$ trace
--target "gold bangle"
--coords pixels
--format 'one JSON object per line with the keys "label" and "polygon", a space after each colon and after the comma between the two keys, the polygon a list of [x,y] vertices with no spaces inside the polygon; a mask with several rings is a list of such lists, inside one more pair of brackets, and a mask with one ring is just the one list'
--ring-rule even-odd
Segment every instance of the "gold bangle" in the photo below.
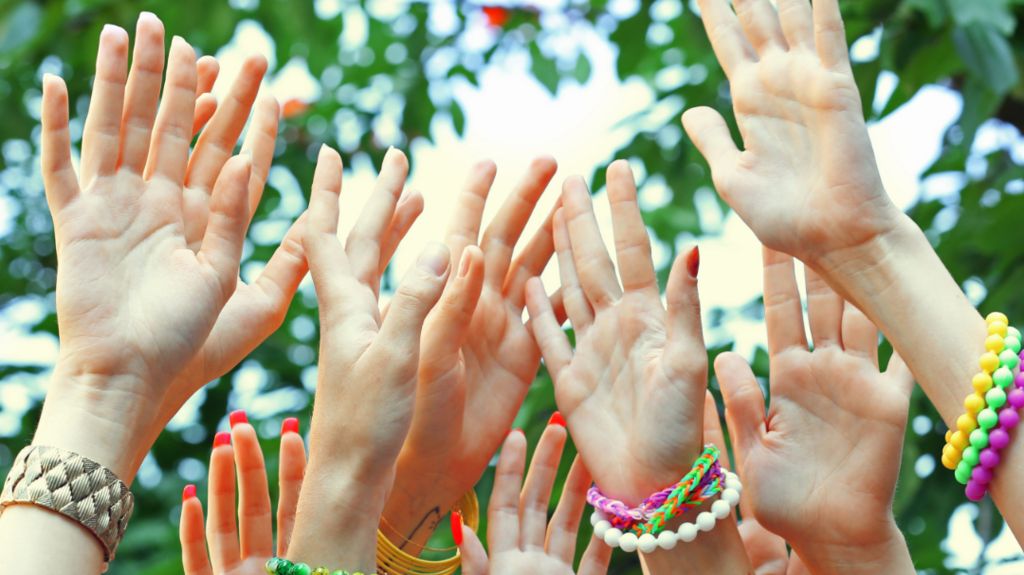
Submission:
{"label": "gold bangle", "polygon": [[[384,534],[382,530],[378,529],[377,538],[378,545],[376,555],[379,575],[453,575],[461,564],[461,555],[456,547],[454,556],[440,560],[427,560],[412,555],[399,548]],[[474,490],[469,490],[457,503],[454,508],[462,513],[465,523],[475,531],[479,526],[479,502]],[[434,550],[425,547],[424,550]]]}

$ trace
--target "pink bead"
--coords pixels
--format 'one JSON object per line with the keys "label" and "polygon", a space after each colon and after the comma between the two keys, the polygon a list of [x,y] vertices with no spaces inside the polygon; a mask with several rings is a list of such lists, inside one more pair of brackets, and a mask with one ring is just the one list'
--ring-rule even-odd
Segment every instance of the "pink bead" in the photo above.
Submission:
{"label": "pink bead", "polygon": [[1010,391],[1007,396],[1008,402],[1013,408],[1017,409],[1021,409],[1024,405],[1024,389],[1019,387]]}
{"label": "pink bead", "polygon": [[1016,410],[1012,409],[1002,409],[999,415],[999,422],[1001,427],[1006,430],[1010,430],[1017,426],[1020,420],[1020,417]]}
{"label": "pink bead", "polygon": [[979,461],[981,466],[987,469],[993,469],[998,466],[1000,462],[1000,458],[997,452],[990,447],[982,450],[980,454]]}
{"label": "pink bead", "polygon": [[997,451],[1004,449],[1009,443],[1010,439],[1008,433],[1004,430],[1000,428],[996,428],[990,434],[989,439],[990,447]]}
{"label": "pink bead", "polygon": [[986,487],[972,480],[970,480],[967,485],[965,491],[967,498],[973,501],[979,501],[984,498],[986,491]]}
{"label": "pink bead", "polygon": [[993,477],[991,471],[979,465],[973,469],[970,480],[984,486],[989,484]]}
{"label": "pink bead", "polygon": [[1015,386],[1018,388],[1024,388],[1024,371],[1021,371],[1023,372],[1017,374],[1015,378]]}

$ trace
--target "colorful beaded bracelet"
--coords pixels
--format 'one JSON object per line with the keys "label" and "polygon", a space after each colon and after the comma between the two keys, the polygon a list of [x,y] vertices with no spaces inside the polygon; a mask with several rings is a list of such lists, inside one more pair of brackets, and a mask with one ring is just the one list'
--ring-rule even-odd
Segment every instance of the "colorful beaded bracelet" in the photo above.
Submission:
{"label": "colorful beaded bracelet", "polygon": [[594,536],[600,538],[611,547],[617,547],[628,552],[638,551],[649,554],[659,548],[667,550],[673,549],[679,542],[692,542],[700,532],[710,532],[719,520],[729,516],[738,504],[742,490],[742,485],[738,477],[730,472],[725,472],[724,482],[720,477],[716,482],[723,483],[725,488],[721,492],[721,497],[711,505],[710,511],[701,512],[694,522],[685,522],[675,530],[663,530],[656,535],[651,533],[638,534],[631,532],[624,533],[613,527],[600,511],[595,511],[590,518],[594,529]]}
{"label": "colorful beaded bracelet", "polygon": [[320,567],[313,569],[308,565],[304,563],[293,563],[287,559],[277,558],[275,557],[268,560],[265,565],[266,572],[270,575],[366,575],[361,572],[350,572],[342,570],[331,571],[324,567]]}
{"label": "colorful beaded bracelet", "polygon": [[[1001,400],[1003,405],[998,415],[998,423],[987,435],[987,445],[979,450],[973,445],[964,450],[963,460],[972,463],[973,467],[966,485],[965,494],[971,501],[979,501],[984,497],[994,476],[994,470],[1000,463],[999,452],[1010,443],[1010,431],[1020,423],[1019,409],[1024,408],[1024,374],[1018,373],[1014,381],[1015,385]],[[1000,407],[989,402],[990,407]]]}

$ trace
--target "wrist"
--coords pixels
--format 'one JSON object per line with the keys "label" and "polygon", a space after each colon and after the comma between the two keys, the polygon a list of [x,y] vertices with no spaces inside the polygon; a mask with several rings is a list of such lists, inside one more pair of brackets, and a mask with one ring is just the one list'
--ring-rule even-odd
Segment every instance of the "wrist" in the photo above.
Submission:
{"label": "wrist", "polygon": [[[410,474],[399,465],[397,479],[385,505],[381,523],[384,535],[402,551],[415,556],[420,554],[441,522],[449,516],[450,512],[464,492],[454,494],[454,490],[445,482],[443,477],[434,477],[429,474]],[[414,485],[403,485],[402,478],[417,478]]]}
{"label": "wrist", "polygon": [[657,550],[649,554],[640,553],[642,563],[645,573],[652,575],[695,573],[714,573],[724,575],[747,575],[753,573],[734,515],[730,515],[727,519],[719,520],[712,531],[700,533],[698,537],[689,543],[680,541],[672,550]]}
{"label": "wrist", "polygon": [[793,551],[798,555],[810,572],[818,573],[850,575],[884,573],[898,574],[905,573],[912,574],[916,572],[905,541],[895,522],[890,519],[884,527],[879,530],[880,538],[874,542],[864,543],[845,541],[835,544],[819,544],[790,541]]}

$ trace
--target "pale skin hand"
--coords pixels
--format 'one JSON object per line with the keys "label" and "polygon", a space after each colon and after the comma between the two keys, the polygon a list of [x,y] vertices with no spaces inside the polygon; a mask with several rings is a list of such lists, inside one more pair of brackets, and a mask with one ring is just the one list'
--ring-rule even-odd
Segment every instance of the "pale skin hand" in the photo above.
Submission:
{"label": "pale skin hand", "polygon": [[577,569],[573,567],[578,531],[586,504],[586,492],[590,484],[590,478],[579,457],[575,460],[562,488],[562,494],[550,523],[547,516],[551,493],[567,437],[566,429],[558,425],[549,425],[538,442],[524,486],[522,480],[526,459],[527,441],[520,431],[511,432],[505,441],[497,466],[488,512],[488,529],[489,557],[476,534],[466,525],[455,525],[462,530],[462,574],[467,575],[517,575],[523,573],[539,575],[603,575],[607,572],[612,550],[601,541],[591,538]]}
{"label": "pale skin hand", "polygon": [[[404,154],[393,149],[386,155],[376,189],[343,245],[337,236],[342,165],[338,153],[324,146],[318,160],[303,241],[308,256],[320,308],[321,339],[318,383],[310,439],[310,460],[287,558],[339,570],[373,572],[377,524],[394,480],[395,463],[412,421],[420,338],[424,319],[446,290],[445,300],[476,302],[483,272],[481,258],[467,250],[454,280],[449,283],[450,253],[443,244],[429,244],[396,290],[385,319],[379,311],[380,258],[409,167]],[[359,409],[338,413],[338,406],[359,405]]]}
{"label": "pale skin hand", "polygon": [[537,203],[557,168],[554,159],[542,156],[534,161],[480,239],[481,221],[487,197],[495,177],[495,164],[483,161],[473,169],[447,230],[446,242],[456,263],[464,253],[481,260],[485,271],[481,280],[479,301],[443,300],[430,314],[424,326],[416,408],[410,433],[400,455],[394,491],[385,509],[383,532],[405,551],[416,555],[454,503],[476,484],[511,425],[539,366],[540,355],[529,329],[522,320],[525,281],[541,273],[553,254],[550,217],[514,260],[512,254]]}
{"label": "pale skin hand", "polygon": [[909,554],[892,513],[892,501],[898,476],[913,378],[897,354],[883,373],[878,370],[878,330],[856,307],[846,303],[809,269],[807,273],[808,315],[815,350],[808,350],[792,257],[765,249],[765,309],[769,348],[771,402],[765,415],[763,394],[747,363],[735,353],[722,354],[716,361],[716,371],[725,398],[726,408],[749,509],[763,526],[785,538],[813,573],[915,573]]}
{"label": "pale skin hand", "polygon": [[[294,432],[283,432],[281,437],[279,463],[279,499],[277,507],[278,538],[275,552],[271,519],[271,501],[263,455],[254,429],[249,423],[238,423],[231,429],[231,444],[213,447],[209,470],[209,519],[204,533],[203,507],[199,499],[186,493],[183,501],[179,531],[182,548],[182,559],[185,575],[265,575],[265,562],[275,555],[286,555],[306,462],[305,447],[301,436]],[[236,477],[238,494],[237,517],[235,505]]]}
{"label": "pale skin hand", "polygon": [[[563,188],[562,206],[553,220],[565,308],[576,334],[575,351],[560,326],[539,279],[529,280],[527,300],[536,338],[554,382],[556,402],[566,418],[581,457],[603,493],[634,506],[649,495],[680,480],[701,451],[707,359],[702,337],[696,279],[695,250],[674,262],[666,290],[667,307],[662,305],[651,256],[649,239],[636,200],[636,188],[628,164],[620,160],[609,167],[607,181],[619,267],[618,278],[599,231],[589,193],[581,178],[569,178]],[[709,570],[719,573],[749,573],[749,565],[734,521],[724,521],[693,543],[679,545],[672,551],[659,551],[643,556],[645,567],[651,574]]]}

